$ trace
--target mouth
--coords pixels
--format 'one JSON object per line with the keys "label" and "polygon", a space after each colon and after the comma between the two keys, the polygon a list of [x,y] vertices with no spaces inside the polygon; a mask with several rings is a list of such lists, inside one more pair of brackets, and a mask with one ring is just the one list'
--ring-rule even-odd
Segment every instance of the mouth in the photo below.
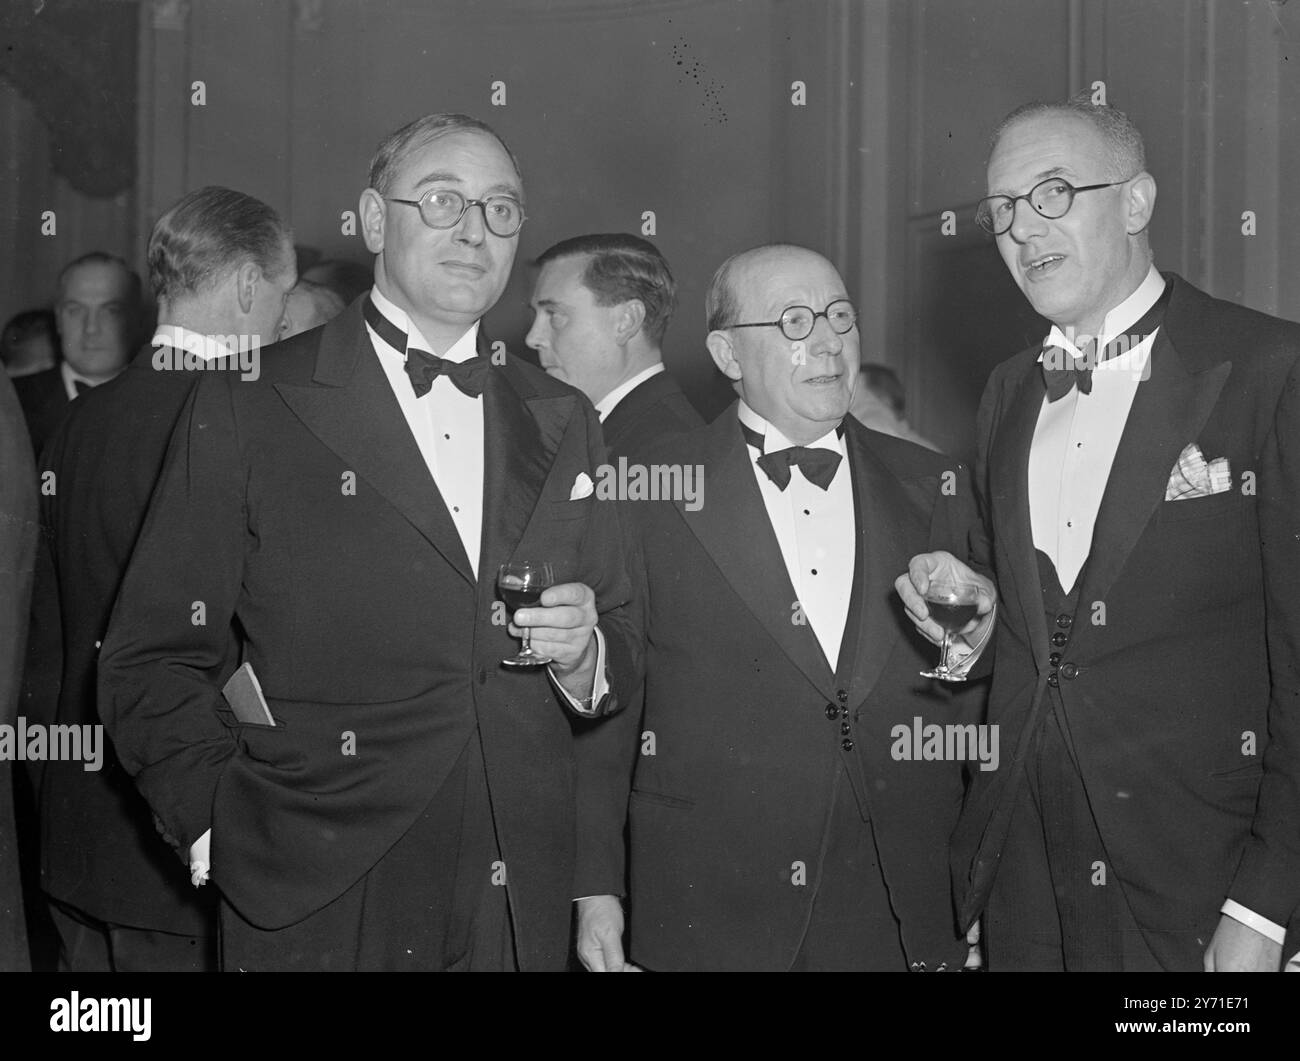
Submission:
{"label": "mouth", "polygon": [[1057,254],[1047,254],[1026,262],[1022,261],[1022,269],[1027,276],[1034,277],[1045,275],[1052,272],[1065,260],[1064,256]]}
{"label": "mouth", "polygon": [[472,277],[478,277],[484,275],[487,271],[486,267],[476,263],[457,260],[447,260],[440,263],[444,268],[454,273]]}
{"label": "mouth", "polygon": [[802,383],[815,386],[828,386],[837,384],[842,377],[841,374],[829,374],[810,377],[803,380]]}

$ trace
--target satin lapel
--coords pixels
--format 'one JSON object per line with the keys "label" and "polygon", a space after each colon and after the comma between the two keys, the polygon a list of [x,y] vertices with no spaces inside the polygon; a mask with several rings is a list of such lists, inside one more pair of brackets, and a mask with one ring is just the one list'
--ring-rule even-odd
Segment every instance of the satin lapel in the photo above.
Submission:
{"label": "satin lapel", "polygon": [[[995,428],[988,455],[989,506],[992,516],[996,553],[1005,553],[1009,560],[1009,572],[999,572],[999,595],[1004,601],[1013,596],[1022,614],[1032,645],[1047,645],[1047,631],[1042,591],[1032,534],[1028,485],[1028,473],[1030,450],[1045,391],[1038,363],[1032,360],[1012,390],[1009,405],[999,425]],[[1042,662],[1035,653],[1035,663],[1041,670]],[[1012,585],[1006,586],[1008,575]]]}
{"label": "satin lapel", "polygon": [[864,567],[853,575],[862,582],[857,626],[858,633],[848,703],[854,709],[865,700],[877,682],[900,634],[899,616],[902,606],[894,591],[894,580],[907,569],[908,556],[903,544],[910,539],[904,516],[911,504],[899,481],[871,450],[865,439],[865,432],[850,417],[845,437],[858,517],[859,553]]}
{"label": "satin lapel", "polygon": [[696,512],[687,510],[683,499],[676,502],[677,510],[738,596],[799,670],[830,701],[835,677],[810,626],[793,622],[797,594],[792,585],[758,485],[733,405],[711,425],[701,455],[706,483],[703,503]]}
{"label": "satin lapel", "polygon": [[[1229,360],[1199,373],[1190,371],[1162,327],[1155,340],[1150,361],[1150,377],[1139,385],[1118,447],[1098,513],[1079,597],[1079,608],[1091,610],[1094,601],[1103,601],[1164,497],[1168,479],[1184,446],[1196,441],[1232,368]],[[1088,637],[1092,623],[1077,624],[1072,649]]]}
{"label": "satin lapel", "polygon": [[418,530],[468,582],[475,582],[458,532],[373,350],[357,302],[322,332],[313,381],[309,385],[275,384],[276,391],[305,426],[344,461],[347,468],[368,483]]}
{"label": "satin lapel", "polygon": [[[479,571],[487,591],[492,592],[498,566],[511,559],[525,533],[552,468],[557,446],[573,413],[576,400],[572,395],[539,398],[523,376],[501,366],[494,366],[488,371],[484,394],[484,506]],[[519,558],[543,560],[547,557]],[[594,476],[595,469],[584,469]]]}

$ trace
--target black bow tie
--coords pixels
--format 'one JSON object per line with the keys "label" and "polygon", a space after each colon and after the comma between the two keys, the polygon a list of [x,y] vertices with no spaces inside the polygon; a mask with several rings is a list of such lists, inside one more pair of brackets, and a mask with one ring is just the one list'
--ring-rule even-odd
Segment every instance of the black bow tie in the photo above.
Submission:
{"label": "black bow tie", "polygon": [[1057,401],[1077,386],[1081,394],[1090,394],[1092,386],[1092,370],[1095,366],[1139,345],[1159,326],[1173,286],[1166,283],[1160,297],[1136,323],[1118,334],[1097,354],[1096,338],[1086,344],[1081,357],[1076,357],[1061,347],[1045,346],[1042,355],[1042,371],[1049,403]]}
{"label": "black bow tie", "polygon": [[[828,490],[841,460],[841,454],[825,448],[812,448],[798,445],[762,454],[756,463],[783,492],[791,480],[791,465],[797,465],[807,480],[823,490]],[[741,429],[748,445],[762,452],[765,438],[742,422]],[[837,435],[843,436],[843,424],[837,428]]]}
{"label": "black bow tie", "polygon": [[484,389],[489,361],[480,354],[461,362],[454,362],[423,350],[407,347],[407,335],[380,312],[371,299],[367,297],[363,309],[365,320],[383,340],[406,357],[404,367],[417,397],[422,397],[430,391],[433,381],[440,375],[444,375],[464,394],[470,397],[479,397]]}

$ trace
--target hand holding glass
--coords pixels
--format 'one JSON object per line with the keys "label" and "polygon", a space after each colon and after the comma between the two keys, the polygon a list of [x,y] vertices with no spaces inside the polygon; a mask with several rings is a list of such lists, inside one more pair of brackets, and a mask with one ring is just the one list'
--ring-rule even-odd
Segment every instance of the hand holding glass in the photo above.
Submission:
{"label": "hand holding glass", "polygon": [[[554,585],[554,575],[550,564],[525,561],[512,561],[500,566],[498,576],[498,587],[503,600],[512,612],[537,605],[544,590]],[[551,658],[534,651],[530,644],[530,630],[524,627],[522,637],[522,651],[513,657],[502,660],[503,664],[510,666],[527,667],[542,665],[552,662]]]}
{"label": "hand holding glass", "polygon": [[966,676],[953,674],[950,669],[949,656],[952,636],[966,627],[977,615],[979,599],[979,589],[975,584],[942,580],[935,580],[930,582],[924,596],[930,615],[944,630],[941,660],[935,670],[922,672],[920,676],[948,681],[965,681]]}

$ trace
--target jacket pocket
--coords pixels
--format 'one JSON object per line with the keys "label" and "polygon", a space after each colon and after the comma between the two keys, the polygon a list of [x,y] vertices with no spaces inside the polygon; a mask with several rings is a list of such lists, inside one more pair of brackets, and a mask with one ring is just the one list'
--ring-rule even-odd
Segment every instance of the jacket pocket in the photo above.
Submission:
{"label": "jacket pocket", "polygon": [[632,801],[638,801],[681,810],[691,810],[695,805],[694,801],[665,794],[636,789],[633,789],[630,794]]}

